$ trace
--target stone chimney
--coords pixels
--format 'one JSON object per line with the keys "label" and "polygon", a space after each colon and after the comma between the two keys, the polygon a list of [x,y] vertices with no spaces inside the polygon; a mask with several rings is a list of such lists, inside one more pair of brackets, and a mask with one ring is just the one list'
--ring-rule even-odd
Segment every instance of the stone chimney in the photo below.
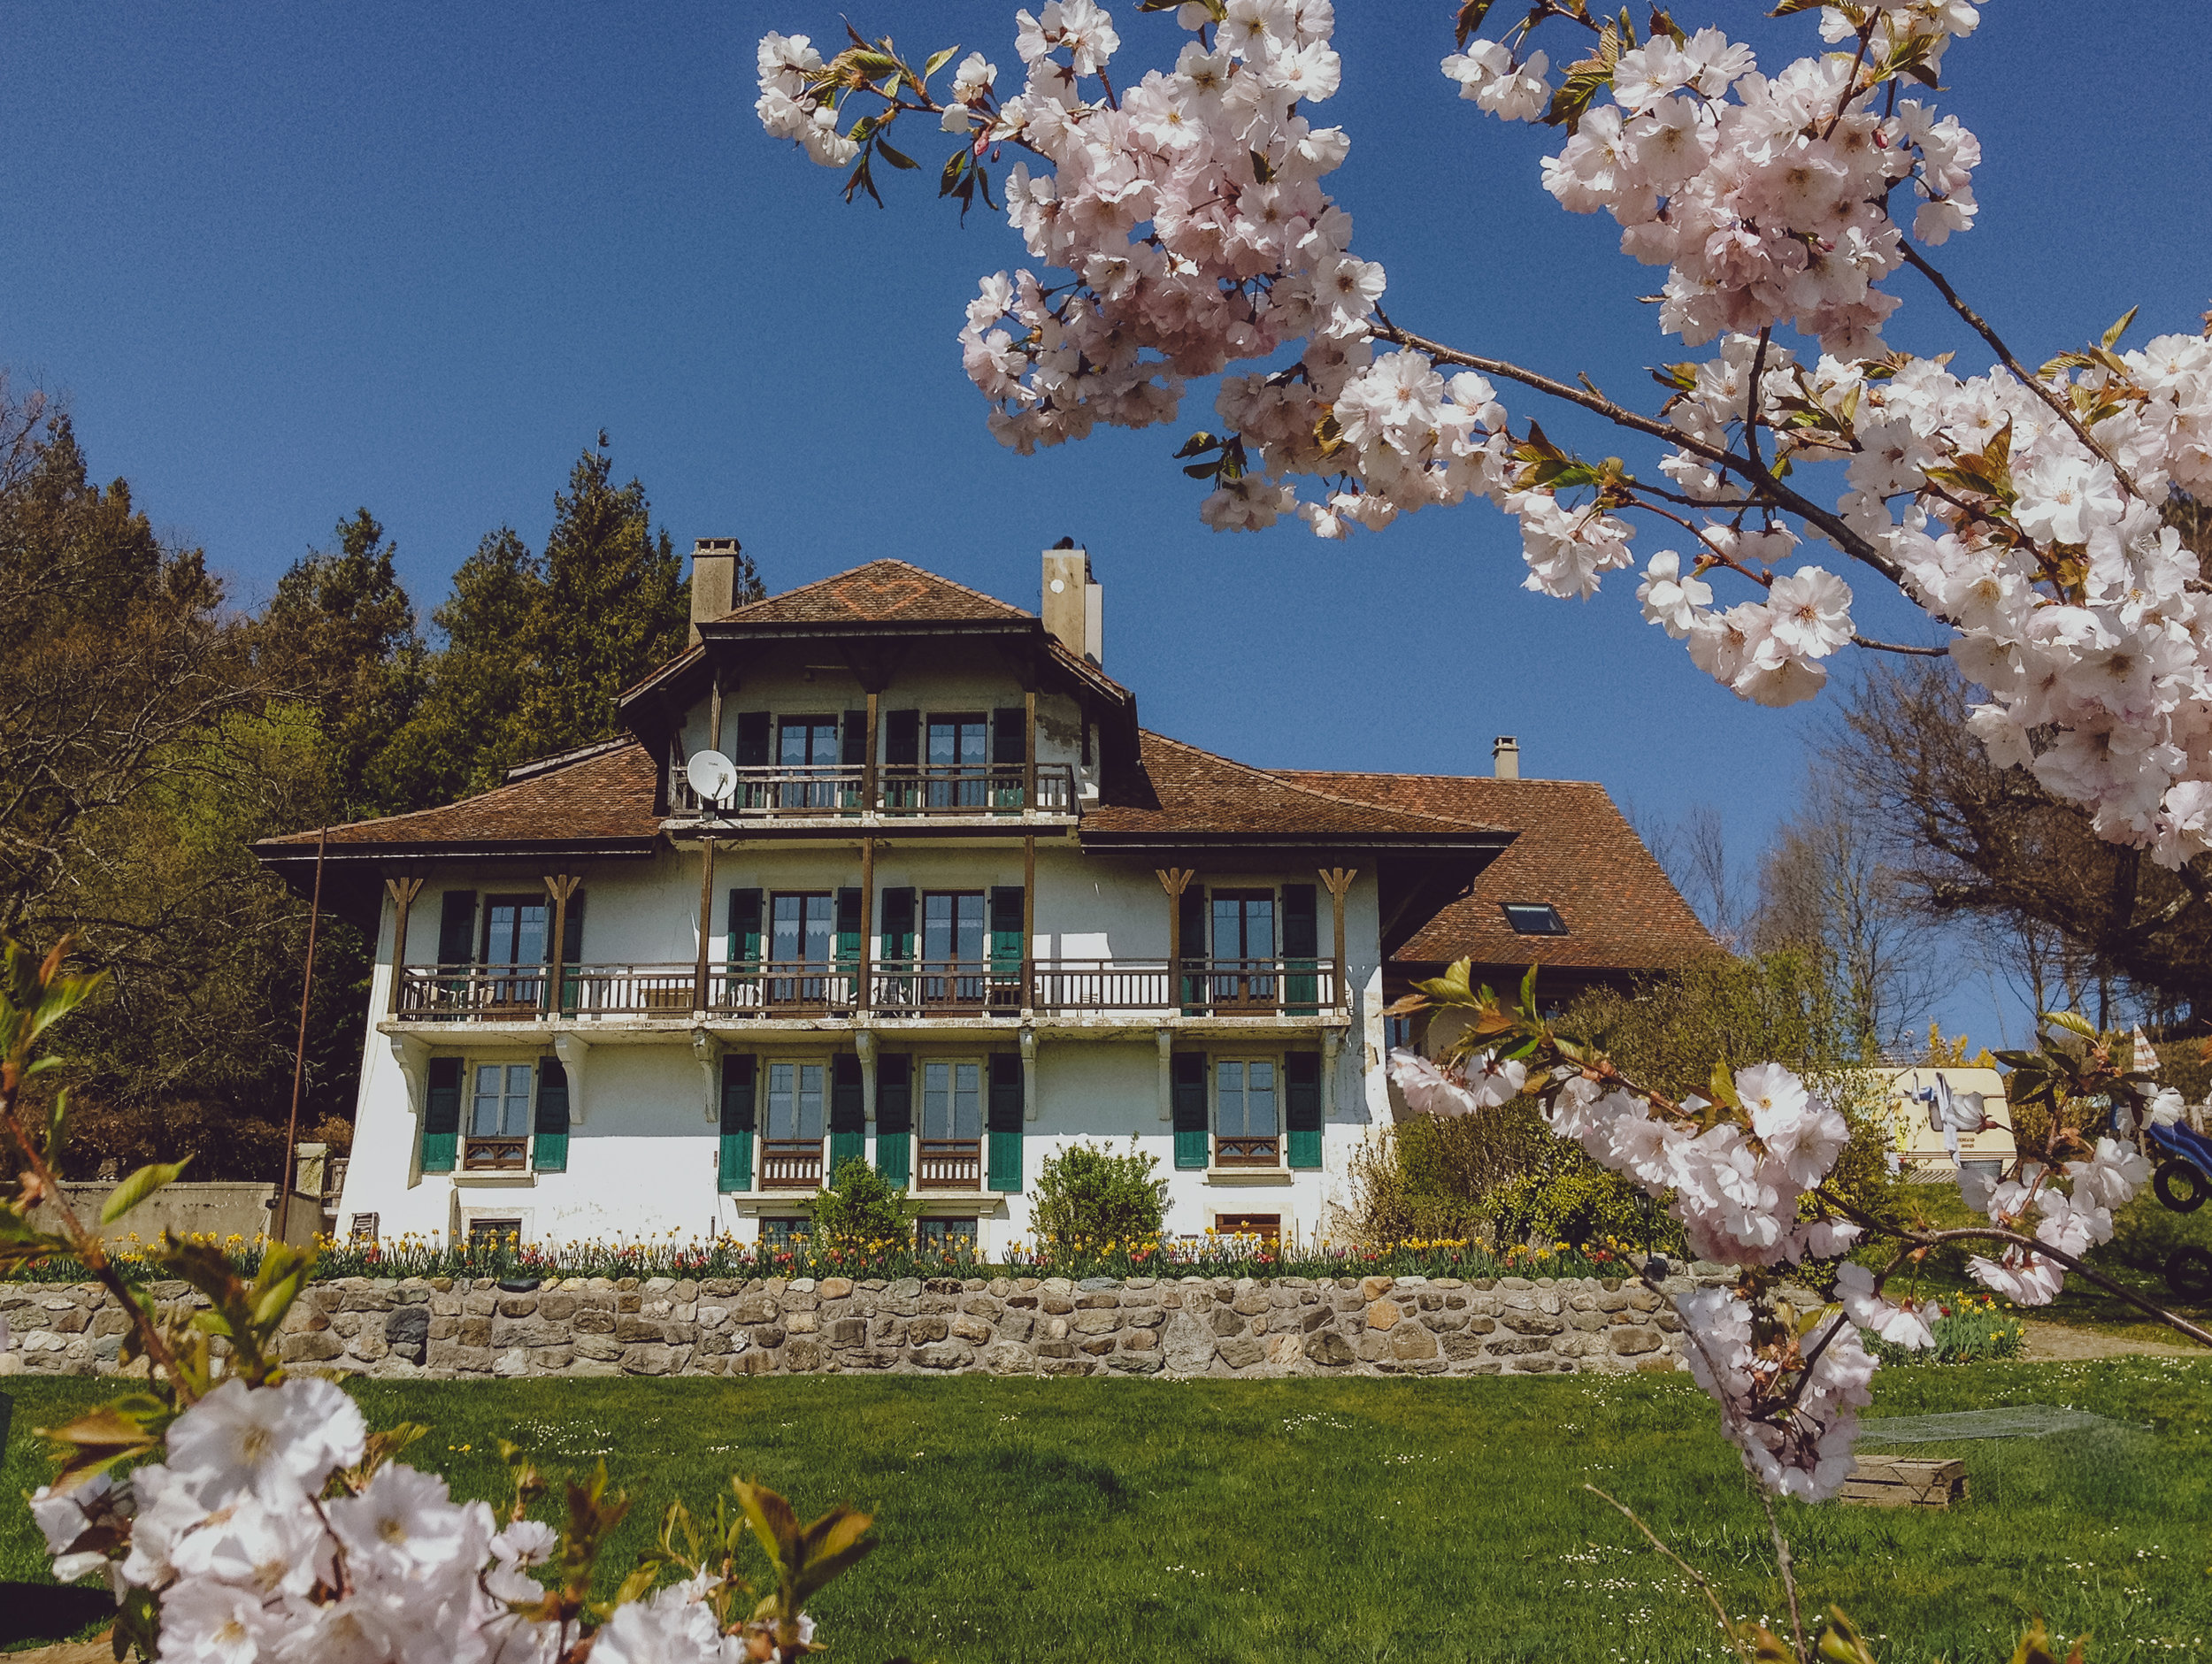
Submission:
{"label": "stone chimney", "polygon": [[733,610],[734,575],[741,546],[737,538],[702,539],[695,541],[690,594],[691,605],[688,645],[696,647],[702,640],[700,624],[719,618]]}
{"label": "stone chimney", "polygon": [[1048,633],[1074,654],[1102,668],[1102,591],[1092,576],[1087,551],[1073,546],[1071,540],[1064,540],[1063,546],[1043,552],[1041,618]]}
{"label": "stone chimney", "polygon": [[1515,736],[1502,735],[1495,737],[1493,750],[1495,778],[1502,779],[1518,779],[1520,776],[1520,748]]}

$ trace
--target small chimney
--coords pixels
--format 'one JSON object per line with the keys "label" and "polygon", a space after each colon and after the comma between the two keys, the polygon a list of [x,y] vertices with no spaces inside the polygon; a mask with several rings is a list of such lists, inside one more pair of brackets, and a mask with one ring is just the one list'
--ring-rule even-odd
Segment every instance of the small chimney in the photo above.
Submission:
{"label": "small chimney", "polygon": [[1071,652],[1095,665],[1102,665],[1102,590],[1092,576],[1087,550],[1069,546],[1044,551],[1041,617],[1047,632]]}
{"label": "small chimney", "polygon": [[703,539],[695,541],[690,594],[691,606],[688,645],[696,647],[702,640],[701,623],[720,618],[733,610],[734,574],[741,547],[737,538]]}
{"label": "small chimney", "polygon": [[1520,776],[1520,748],[1515,736],[1501,735],[1494,740],[1493,750],[1495,778],[1502,779],[1518,779]]}

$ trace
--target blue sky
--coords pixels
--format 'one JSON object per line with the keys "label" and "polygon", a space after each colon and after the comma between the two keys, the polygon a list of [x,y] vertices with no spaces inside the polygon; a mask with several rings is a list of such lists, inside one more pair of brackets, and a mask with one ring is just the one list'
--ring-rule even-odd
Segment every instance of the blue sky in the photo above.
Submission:
{"label": "blue sky", "polygon": [[[505,522],[539,543],[570,463],[603,426],[676,539],[737,534],[775,588],[895,555],[1033,607],[1041,548],[1068,533],[1087,545],[1106,592],[1108,669],[1138,690],[1148,725],[1260,764],[1486,772],[1493,734],[1517,733],[1529,772],[1601,780],[1647,817],[1717,803],[1747,857],[1793,803],[1818,704],[1778,715],[1739,704],[1637,617],[1630,585],[1582,605],[1525,594],[1509,523],[1479,505],[1333,546],[1291,526],[1241,538],[1208,533],[1168,453],[1210,417],[1211,390],[1195,388],[1178,425],[1018,459],[989,439],[951,341],[978,275],[1022,262],[1000,216],[957,217],[928,196],[941,142],[910,135],[929,172],[894,179],[889,212],[841,203],[835,177],[764,137],[751,117],[754,41],[764,27],[834,37],[841,10],[819,0],[711,5],[323,7],[77,4],[14,11],[0,90],[15,119],[0,174],[0,364],[67,397],[96,472],[127,476],[159,526],[204,547],[242,603],[258,602],[285,565],[363,503],[386,522],[426,614],[480,537]],[[2193,327],[2212,295],[2204,260],[2212,134],[2190,0],[2143,0],[2123,10],[1999,2],[1947,63],[1953,109],[1981,136],[1983,226],[1942,249],[1940,263],[2033,363],[2141,303],[2144,333]],[[1618,256],[1610,222],[1563,214],[1536,184],[1553,133],[1482,119],[1435,69],[1449,43],[1450,4],[1339,0],[1344,90],[1318,112],[1354,135],[1334,194],[1359,221],[1358,249],[1389,268],[1393,316],[1422,332],[1647,401],[1644,366],[1684,355],[1635,301],[1656,279]],[[918,52],[959,41],[1014,73],[1010,4],[905,0],[849,12]],[[1755,41],[1770,65],[1813,45],[1812,25],[1766,22],[1743,0],[1681,9]],[[1987,359],[1908,274],[1893,343]],[[1171,61],[1180,31],[1122,4],[1122,74]],[[1993,1014],[1969,976],[1941,1014],[1986,1033]],[[1509,391],[1510,407],[1607,450],[1601,436]],[[1870,632],[1905,633],[1916,621],[1897,602],[1861,607]]]}

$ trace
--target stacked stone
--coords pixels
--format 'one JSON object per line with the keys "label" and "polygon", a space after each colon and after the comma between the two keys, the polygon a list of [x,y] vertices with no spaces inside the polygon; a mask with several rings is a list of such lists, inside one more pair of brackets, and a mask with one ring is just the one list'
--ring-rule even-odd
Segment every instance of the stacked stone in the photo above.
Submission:
{"label": "stacked stone", "polygon": [[[485,1280],[346,1278],[309,1285],[286,1318],[280,1345],[287,1365],[391,1379],[876,1372],[1062,1376],[1514,1375],[1680,1369],[1682,1329],[1670,1302],[1641,1284],[1609,1279],[1358,1278],[1089,1278],[773,1279],[572,1278],[520,1292]],[[0,1284],[0,1307],[19,1343],[0,1368],[81,1375],[114,1371],[127,1321],[97,1286]],[[1669,1295],[1725,1276],[1721,1267],[1699,1265],[1662,1284]],[[157,1300],[205,1304],[182,1284],[163,1284]]]}

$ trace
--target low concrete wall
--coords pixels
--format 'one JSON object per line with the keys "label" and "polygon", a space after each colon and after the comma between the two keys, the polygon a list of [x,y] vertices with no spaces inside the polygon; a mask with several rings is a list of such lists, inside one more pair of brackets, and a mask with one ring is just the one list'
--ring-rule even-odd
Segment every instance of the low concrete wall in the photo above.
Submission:
{"label": "low concrete wall", "polygon": [[[575,1278],[521,1293],[465,1279],[343,1279],[311,1285],[287,1318],[282,1356],[299,1367],[395,1379],[870,1372],[1074,1376],[1110,1373],[1175,1376],[1605,1373],[1682,1369],[1682,1328],[1670,1303],[1636,1282],[1507,1278],[1476,1280],[1371,1277],[1362,1279],[1103,1279],[705,1280]],[[96,1286],[0,1284],[0,1314],[15,1328],[17,1350],[5,1366],[34,1373],[111,1373],[127,1320]],[[181,1284],[156,1290],[164,1301],[194,1298]],[[1669,1278],[1667,1292],[1686,1292],[1704,1277]]]}
{"label": "low concrete wall", "polygon": [[[220,1239],[234,1235],[248,1242],[269,1235],[274,1212],[269,1205],[279,1187],[267,1182],[178,1182],[156,1192],[105,1233],[111,1240],[127,1240],[134,1232],[142,1243],[157,1241],[165,1228],[180,1235],[211,1234]],[[295,1190],[285,1236],[296,1246],[308,1246],[326,1224],[320,1198]],[[115,1181],[65,1182],[62,1187],[71,1209],[88,1225],[98,1219],[101,1208],[117,1187]],[[51,1229],[51,1222],[41,1209],[41,1223]]]}

